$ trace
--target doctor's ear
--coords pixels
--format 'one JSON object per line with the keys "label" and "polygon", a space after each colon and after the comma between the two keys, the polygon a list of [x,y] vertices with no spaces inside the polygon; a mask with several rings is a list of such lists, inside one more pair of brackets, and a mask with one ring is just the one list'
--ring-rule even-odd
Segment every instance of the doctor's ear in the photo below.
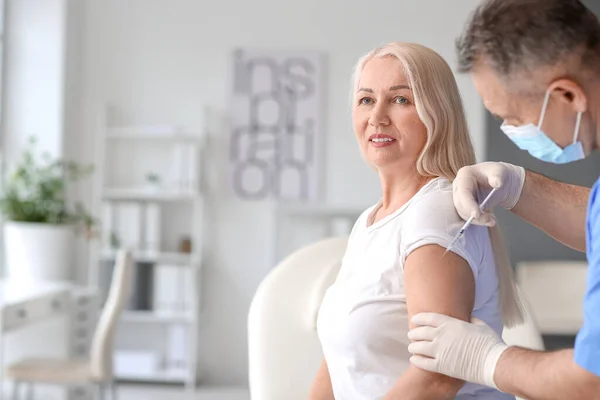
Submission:
{"label": "doctor's ear", "polygon": [[569,79],[561,79],[551,83],[550,89],[554,98],[570,105],[575,112],[585,112],[588,106],[587,101],[587,97],[579,84]]}

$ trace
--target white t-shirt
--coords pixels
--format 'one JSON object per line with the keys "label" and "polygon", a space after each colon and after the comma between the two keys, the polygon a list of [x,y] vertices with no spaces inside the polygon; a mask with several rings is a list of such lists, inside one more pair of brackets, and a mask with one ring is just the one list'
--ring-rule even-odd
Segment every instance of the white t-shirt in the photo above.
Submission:
{"label": "white t-shirt", "polygon": [[[407,334],[409,327],[403,273],[404,260],[414,249],[429,244],[438,244],[445,248],[464,223],[455,210],[452,198],[452,185],[447,179],[437,178],[428,183],[400,209],[369,226],[367,222],[371,213],[377,206],[370,207],[359,218],[353,228],[337,279],[327,291],[320,307],[317,324],[318,332],[330,375],[336,400],[371,400],[383,398],[410,365]],[[498,284],[488,228],[472,225],[466,232],[463,238],[452,250],[468,262],[473,272],[476,286],[474,307],[472,315],[484,321],[501,335],[503,323],[498,300]],[[468,383],[459,391],[456,399],[482,399],[507,400],[515,397],[479,385]]]}

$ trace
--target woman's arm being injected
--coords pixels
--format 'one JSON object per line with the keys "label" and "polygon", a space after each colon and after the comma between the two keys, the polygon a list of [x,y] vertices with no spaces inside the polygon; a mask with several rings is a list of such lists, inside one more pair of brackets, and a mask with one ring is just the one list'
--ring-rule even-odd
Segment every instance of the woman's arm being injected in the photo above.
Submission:
{"label": "woman's arm being injected", "polygon": [[[466,260],[451,252],[444,255],[445,249],[437,245],[425,245],[413,251],[406,259],[404,270],[404,277],[409,321],[413,314],[426,311],[433,311],[468,321],[474,304],[475,288],[474,276]],[[453,399],[465,382],[442,375],[421,370],[411,365],[407,371],[400,377],[390,392],[386,395],[385,400],[394,400],[398,399],[409,400],[432,400]]]}

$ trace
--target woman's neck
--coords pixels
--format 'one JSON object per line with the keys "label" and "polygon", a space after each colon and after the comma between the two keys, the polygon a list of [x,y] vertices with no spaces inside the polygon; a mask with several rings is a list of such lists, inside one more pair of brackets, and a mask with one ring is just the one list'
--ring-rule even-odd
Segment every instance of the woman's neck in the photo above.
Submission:
{"label": "woman's neck", "polygon": [[390,211],[398,209],[411,199],[426,183],[433,179],[432,177],[425,177],[421,175],[414,169],[409,171],[403,172],[396,171],[393,173],[384,173],[380,171],[379,175],[381,183],[382,190],[381,211]]}

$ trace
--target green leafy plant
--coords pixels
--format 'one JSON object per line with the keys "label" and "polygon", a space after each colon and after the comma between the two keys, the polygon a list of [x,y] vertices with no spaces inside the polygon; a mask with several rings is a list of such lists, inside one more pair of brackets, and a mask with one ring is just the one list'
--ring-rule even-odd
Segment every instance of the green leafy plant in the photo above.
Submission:
{"label": "green leafy plant", "polygon": [[93,165],[81,165],[77,163],[60,159],[53,159],[47,154],[42,155],[42,162],[38,162],[35,156],[35,147],[37,140],[32,136],[27,149],[23,153],[22,158],[13,171],[6,176],[0,197],[0,211],[6,219],[11,221],[56,224],[65,224],[82,225],[86,228],[86,232],[90,237],[92,228],[95,224],[95,220],[81,203],[76,203],[71,206],[68,202],[67,196],[68,182],[77,180],[93,173]]}
{"label": "green leafy plant", "polygon": [[157,175],[159,174],[153,172],[149,172],[146,176],[146,180],[149,184],[154,185],[159,185],[161,181],[160,175]]}

